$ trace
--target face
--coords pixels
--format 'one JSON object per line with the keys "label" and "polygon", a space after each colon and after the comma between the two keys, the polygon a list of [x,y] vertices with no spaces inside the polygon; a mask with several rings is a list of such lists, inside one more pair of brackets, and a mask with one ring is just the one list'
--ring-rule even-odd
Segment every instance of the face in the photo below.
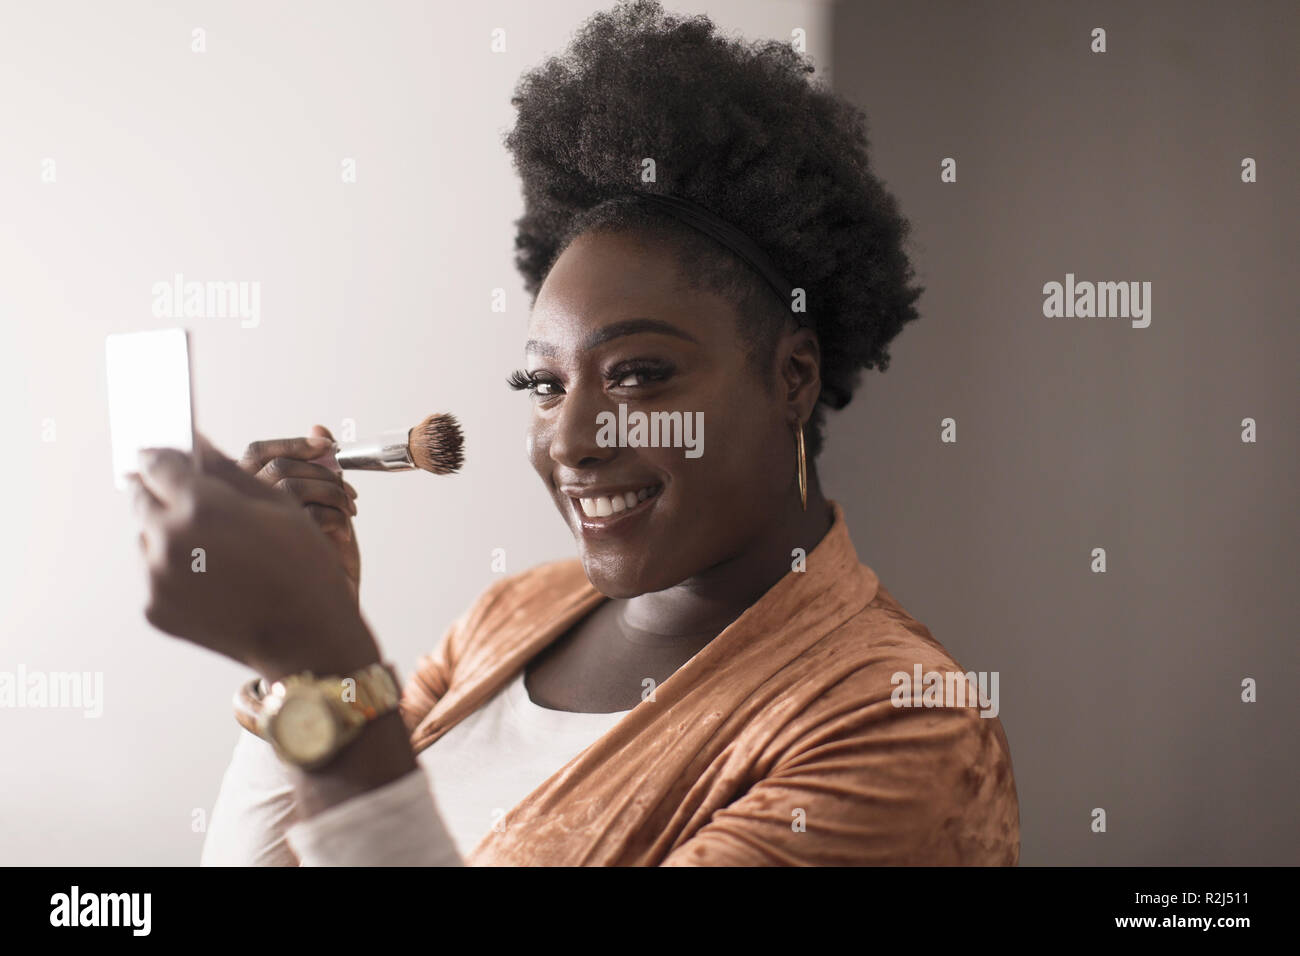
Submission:
{"label": "face", "polygon": [[[760,377],[747,362],[735,307],[719,295],[691,288],[682,280],[671,248],[624,233],[595,232],[578,237],[559,257],[540,291],[531,315],[525,359],[532,413],[527,443],[529,458],[574,534],[588,578],[602,594],[625,598],[668,588],[741,554],[758,539],[759,531],[789,498],[793,469],[791,419],[775,363]],[[690,439],[695,448],[668,446]]]}

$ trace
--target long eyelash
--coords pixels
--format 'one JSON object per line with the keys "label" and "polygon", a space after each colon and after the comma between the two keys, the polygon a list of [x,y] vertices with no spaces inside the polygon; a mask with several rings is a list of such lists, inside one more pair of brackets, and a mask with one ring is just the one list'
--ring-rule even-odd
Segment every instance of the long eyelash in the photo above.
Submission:
{"label": "long eyelash", "polygon": [[[659,362],[640,360],[631,360],[620,363],[606,373],[607,381],[616,382],[631,374],[641,374],[651,381],[659,381],[669,376],[673,372],[672,366]],[[549,380],[538,378],[534,373],[521,369],[516,369],[510,373],[506,380],[507,386],[516,391],[535,391],[539,384],[550,384]]]}
{"label": "long eyelash", "polygon": [[607,380],[615,382],[633,373],[644,375],[649,381],[659,381],[669,376],[673,370],[671,365],[656,361],[640,360],[628,360],[617,365],[607,373]]}
{"label": "long eyelash", "polygon": [[507,378],[507,383],[510,388],[514,390],[528,390],[533,388],[537,385],[537,380],[532,374],[521,369],[515,369]]}

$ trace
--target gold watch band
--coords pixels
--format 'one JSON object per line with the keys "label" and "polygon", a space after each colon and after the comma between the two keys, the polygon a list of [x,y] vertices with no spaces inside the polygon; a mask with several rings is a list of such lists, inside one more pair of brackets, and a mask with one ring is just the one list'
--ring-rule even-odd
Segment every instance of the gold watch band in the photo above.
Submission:
{"label": "gold watch band", "polygon": [[[400,702],[401,686],[394,668],[383,662],[377,662],[349,675],[317,677],[310,672],[289,676],[278,682],[288,687],[299,682],[309,682],[326,691],[328,698],[340,705],[335,709],[348,725],[358,729],[370,720],[397,709]],[[265,739],[263,720],[266,710],[265,699],[272,690],[260,676],[240,685],[235,694],[233,702],[236,720],[246,730]]]}

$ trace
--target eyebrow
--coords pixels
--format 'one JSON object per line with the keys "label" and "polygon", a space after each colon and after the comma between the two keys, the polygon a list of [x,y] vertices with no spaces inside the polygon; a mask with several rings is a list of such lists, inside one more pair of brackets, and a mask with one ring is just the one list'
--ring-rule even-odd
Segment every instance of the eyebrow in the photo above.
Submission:
{"label": "eyebrow", "polygon": [[[655,333],[676,337],[700,345],[699,340],[688,332],[666,321],[647,318],[635,318],[610,324],[592,332],[580,346],[582,350],[588,350],[616,338],[643,333]],[[530,339],[525,346],[525,351],[553,357],[556,353],[556,347],[542,340]]]}

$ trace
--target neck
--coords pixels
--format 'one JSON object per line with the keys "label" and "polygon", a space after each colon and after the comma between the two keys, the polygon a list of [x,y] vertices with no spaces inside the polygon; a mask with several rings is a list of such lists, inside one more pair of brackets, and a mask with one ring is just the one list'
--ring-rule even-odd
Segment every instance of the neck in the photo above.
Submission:
{"label": "neck", "polygon": [[833,513],[822,493],[815,475],[810,468],[808,478],[807,509],[802,508],[797,498],[771,521],[767,522],[743,552],[672,587],[628,599],[620,610],[623,621],[630,628],[647,633],[684,636],[716,635],[755,602],[791,570],[793,548],[800,548],[809,555],[833,524]]}

